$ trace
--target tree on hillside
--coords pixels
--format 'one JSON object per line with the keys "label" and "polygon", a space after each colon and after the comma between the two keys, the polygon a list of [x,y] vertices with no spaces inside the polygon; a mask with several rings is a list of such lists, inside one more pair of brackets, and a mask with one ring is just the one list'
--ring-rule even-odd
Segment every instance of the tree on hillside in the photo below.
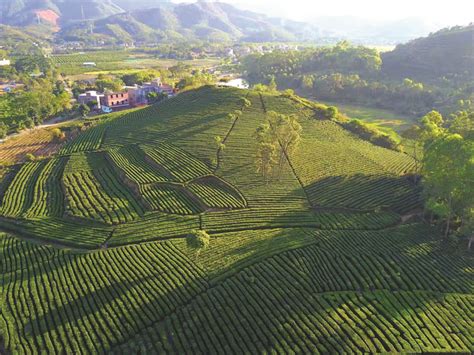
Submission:
{"label": "tree on hillside", "polygon": [[257,153],[257,172],[261,173],[266,184],[269,184],[271,174],[274,166],[276,162],[276,155],[277,149],[275,145],[270,143],[262,142],[258,144]]}
{"label": "tree on hillside", "polygon": [[422,118],[420,127],[414,127],[404,135],[413,139],[419,138],[416,144],[423,148],[423,157],[421,161],[422,180],[425,199],[425,207],[444,224],[444,239],[448,237],[451,231],[455,230],[464,235],[469,234],[472,239],[472,229],[474,210],[474,191],[472,178],[474,174],[474,128],[473,113],[460,112],[453,117],[449,125],[445,124],[443,117],[437,111],[431,111]]}
{"label": "tree on hillside", "polygon": [[403,143],[405,147],[409,147],[411,151],[411,155],[414,160],[415,166],[414,164],[414,169],[415,175],[414,181],[415,185],[418,181],[418,176],[421,172],[422,160],[422,153],[423,147],[422,143],[420,139],[421,133],[421,129],[418,125],[413,125],[401,133],[401,137],[405,139]]}
{"label": "tree on hillside", "polygon": [[445,222],[444,238],[446,239],[449,235],[453,221],[463,224],[471,224],[472,212],[474,204],[474,192],[472,179],[474,175],[474,143],[472,140],[464,139],[461,135],[449,133],[436,138],[432,143],[429,150],[425,150],[423,173],[423,183],[426,200],[426,207]]}
{"label": "tree on hillside", "polygon": [[241,105],[245,108],[249,108],[251,105],[252,104],[251,101],[244,97],[243,96],[240,100]]}
{"label": "tree on hillside", "polygon": [[270,127],[270,131],[274,141],[280,146],[280,150],[278,160],[279,174],[281,173],[285,159],[289,159],[297,147],[301,138],[302,127],[299,123],[296,115],[285,115],[279,114],[273,111],[267,112],[267,118]]}
{"label": "tree on hillside", "polygon": [[96,86],[98,90],[102,92],[107,90],[112,92],[116,92],[121,91],[124,85],[124,83],[121,79],[117,78],[107,75],[99,74],[99,75],[95,83]]}
{"label": "tree on hillside", "polygon": [[444,120],[442,116],[439,112],[433,110],[422,117],[421,122],[421,131],[420,137],[424,146],[428,145],[435,139],[444,133],[445,131],[443,127]]}
{"label": "tree on hillside", "polygon": [[223,138],[219,136],[215,136],[214,138],[214,142],[218,150],[222,150],[225,149],[225,144],[223,142]]}
{"label": "tree on hillside", "polygon": [[[442,116],[439,112],[433,110],[421,118],[420,125],[413,125],[403,132],[402,132],[401,136],[406,140],[405,145],[411,148],[412,152],[412,156],[415,162],[414,170],[416,174],[420,174],[423,168],[423,158],[424,152],[429,150],[436,138],[443,134],[445,130],[443,127],[444,120]],[[417,178],[415,174],[415,184],[417,182]]]}
{"label": "tree on hillside", "polygon": [[53,136],[53,141],[57,143],[63,142],[66,138],[66,136],[64,132],[59,128],[55,128],[51,130],[52,138]]}
{"label": "tree on hillside", "polygon": [[295,150],[301,138],[302,127],[299,123],[296,115],[285,115],[279,114],[273,111],[267,112],[266,122],[258,127],[255,133],[255,137],[258,143],[257,158],[257,168],[268,181],[269,172],[273,170],[273,165],[277,165],[278,169],[278,177],[283,170],[284,160],[289,159]]}
{"label": "tree on hillside", "polygon": [[81,116],[81,117],[86,118],[90,111],[90,109],[87,105],[83,104],[82,104],[78,106],[78,111]]}
{"label": "tree on hillside", "polygon": [[274,92],[276,92],[278,89],[276,81],[275,76],[272,76],[268,86],[269,90],[269,91]]}
{"label": "tree on hillside", "polygon": [[196,259],[198,257],[201,251],[207,248],[210,244],[210,237],[208,233],[206,231],[202,230],[194,230],[187,236],[186,241],[188,247],[195,251],[196,255]]}
{"label": "tree on hillside", "polygon": [[8,132],[8,128],[6,124],[4,122],[0,122],[0,139],[1,139],[5,138]]}

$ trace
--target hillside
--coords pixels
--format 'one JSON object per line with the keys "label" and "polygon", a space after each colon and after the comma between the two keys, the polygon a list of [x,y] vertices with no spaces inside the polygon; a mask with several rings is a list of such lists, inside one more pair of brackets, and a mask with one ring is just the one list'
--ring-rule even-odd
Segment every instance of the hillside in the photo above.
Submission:
{"label": "hillside", "polygon": [[383,71],[394,77],[401,78],[410,77],[422,80],[427,79],[439,78],[443,76],[453,76],[463,77],[468,81],[472,81],[474,77],[474,25],[468,26],[460,26],[441,30],[426,37],[416,39],[404,44],[398,45],[393,51],[382,54],[383,66]]}
{"label": "hillside", "polygon": [[64,38],[75,38],[87,41],[90,31],[101,36],[110,41],[125,42],[136,41],[134,42],[172,41],[181,38],[189,40],[197,39],[215,41],[240,40],[257,42],[270,41],[289,41],[304,40],[315,36],[315,29],[306,24],[278,19],[273,19],[261,14],[240,10],[228,4],[215,2],[195,2],[197,3],[169,4],[165,3],[155,8],[137,9],[128,12],[115,15],[89,23],[78,23],[64,28],[60,36]]}
{"label": "hillside", "polygon": [[[32,353],[37,349],[60,353],[215,353],[442,352],[473,352],[472,311],[473,305],[472,258],[440,242],[439,231],[412,217],[421,206],[420,190],[409,179],[414,162],[408,155],[372,145],[347,131],[335,121],[319,118],[319,112],[304,100],[237,89],[207,87],[183,93],[156,106],[111,114],[63,146],[54,157],[8,167],[0,181],[0,251],[1,255],[0,332],[5,350],[15,353]],[[265,121],[269,111],[296,116],[302,127],[301,141],[295,151],[285,156],[268,181],[257,170],[257,128]],[[191,245],[188,235],[199,229],[210,234],[209,246],[197,249]],[[215,144],[221,136],[224,146]]]}

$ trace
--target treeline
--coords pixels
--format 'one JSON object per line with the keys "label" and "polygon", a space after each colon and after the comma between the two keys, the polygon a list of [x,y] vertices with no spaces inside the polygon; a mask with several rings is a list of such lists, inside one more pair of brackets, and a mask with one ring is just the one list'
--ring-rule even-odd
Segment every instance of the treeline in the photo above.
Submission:
{"label": "treeline", "polygon": [[383,68],[383,59],[377,50],[361,46],[354,46],[344,41],[332,47],[324,47],[288,52],[277,51],[265,54],[255,54],[245,57],[242,62],[242,68],[247,78],[251,84],[262,83],[267,84],[274,80],[280,89],[291,88],[305,95],[321,100],[335,101],[365,105],[393,110],[400,113],[421,116],[434,108],[444,113],[448,113],[463,109],[474,109],[474,98],[472,92],[472,78],[466,77],[461,81],[459,77],[455,83],[444,77],[431,80],[427,82],[418,82],[407,77],[394,78],[386,73]]}

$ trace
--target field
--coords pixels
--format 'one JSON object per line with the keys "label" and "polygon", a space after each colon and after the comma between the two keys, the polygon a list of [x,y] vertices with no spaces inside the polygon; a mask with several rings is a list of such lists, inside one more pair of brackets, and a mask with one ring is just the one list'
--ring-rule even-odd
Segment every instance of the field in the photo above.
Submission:
{"label": "field", "polygon": [[392,134],[394,131],[399,133],[408,128],[417,119],[414,117],[410,117],[387,110],[350,104],[346,104],[331,102],[324,102],[325,104],[337,106],[339,108],[340,112],[351,118],[362,120],[375,126],[388,134]]}
{"label": "field", "polygon": [[8,165],[24,161],[27,154],[32,154],[35,156],[47,157],[55,155],[64,143],[54,141],[51,131],[51,128],[42,128],[29,131],[25,131],[16,136],[9,138],[4,142],[0,144],[0,166],[3,164]]}
{"label": "field", "polygon": [[[144,69],[155,68],[153,69],[167,68],[177,64],[178,60],[166,59],[160,59],[151,54],[142,53],[131,50],[115,50],[113,51],[106,51],[84,52],[69,54],[58,54],[51,57],[54,65],[63,73],[76,80],[81,79],[85,79],[92,75],[97,75],[101,73],[114,73],[119,74]],[[210,58],[206,59],[186,60],[180,61],[186,64],[190,64],[194,67],[210,67],[219,63],[219,59]],[[97,66],[90,67],[82,65],[85,62],[93,62]]]}
{"label": "field", "polygon": [[[351,134],[334,121],[315,119],[311,109],[284,97],[245,90],[206,87],[186,92],[154,106],[109,116],[68,143],[51,157],[8,167],[0,175],[0,333],[4,350],[13,354],[47,353],[334,353],[474,352],[473,258],[452,242],[442,243],[439,230],[416,216],[422,206],[422,193],[409,177],[415,165],[410,155],[378,147]],[[255,132],[270,110],[297,116],[303,130],[297,150],[285,157],[267,182],[257,170]],[[208,247],[195,248],[187,235],[201,229],[210,235]],[[215,144],[219,136],[224,146]]]}

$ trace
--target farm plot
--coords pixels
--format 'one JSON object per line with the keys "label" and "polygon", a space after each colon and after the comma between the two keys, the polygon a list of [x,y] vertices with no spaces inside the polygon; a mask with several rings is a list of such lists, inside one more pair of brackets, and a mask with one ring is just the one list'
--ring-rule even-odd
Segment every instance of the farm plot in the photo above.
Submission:
{"label": "farm plot", "polygon": [[405,178],[395,177],[380,175],[373,176],[367,175],[355,175],[351,176],[337,176],[323,179],[306,187],[307,192],[311,200],[317,205],[327,207],[342,207],[354,209],[374,209],[382,207],[391,209],[400,213],[411,211],[421,206],[421,198],[419,189],[415,187]]}
{"label": "farm plot", "polygon": [[187,152],[191,152],[194,157],[211,167],[215,164],[217,148],[214,142],[214,137],[218,136],[223,137],[227,134],[233,122],[228,118],[228,114],[241,108],[240,100],[243,94],[239,89],[222,90],[210,87],[206,87],[196,90],[188,91],[161,103],[126,115],[108,124],[107,133],[104,142],[104,147],[121,146],[128,144],[142,144],[151,146],[166,142]]}
{"label": "farm plot", "polygon": [[28,243],[3,235],[0,239],[2,265],[1,282],[3,286],[1,296],[2,309],[0,325],[4,346],[15,353],[30,354],[40,350],[52,353],[106,353],[112,346],[124,342],[134,334],[169,314],[206,289],[207,285],[202,272],[195,268],[171,243],[145,244],[90,253],[76,253]]}
{"label": "farm plot", "polygon": [[297,174],[304,186],[311,203],[315,206],[344,207],[364,210],[385,207],[401,212],[408,211],[419,205],[419,191],[401,176],[411,172],[413,164],[412,158],[405,154],[374,146],[369,143],[353,137],[334,123],[329,121],[301,120],[303,127],[302,143],[292,158],[292,164]]}
{"label": "farm plot", "polygon": [[146,161],[144,152],[136,145],[129,145],[124,147],[108,150],[108,155],[113,162],[125,175],[130,180],[138,184],[145,184],[169,181],[171,176],[159,169],[153,164]]}
{"label": "farm plot", "polygon": [[51,217],[42,217],[37,219],[31,218],[27,220],[22,220],[21,223],[13,219],[0,218],[0,229],[8,231],[16,235],[25,236],[38,241],[81,249],[96,249],[102,246],[105,241],[110,237],[112,231],[110,227],[106,227],[102,224],[89,222],[86,229],[83,221],[74,221],[61,218]]}
{"label": "farm plot", "polygon": [[179,185],[167,184],[157,184],[153,185],[147,185],[139,188],[142,196],[148,204],[154,210],[160,211],[168,213],[186,215],[199,213],[203,211],[203,207],[199,200]]}
{"label": "farm plot", "polygon": [[[258,274],[244,273],[202,296],[155,326],[143,331],[128,343],[113,350],[118,353],[133,353],[141,349],[148,352],[167,353],[180,353],[188,351],[196,353],[219,353],[225,351],[240,353],[286,353],[291,352],[313,354],[339,353],[434,352],[472,352],[468,312],[474,306],[472,296],[456,294],[441,295],[429,292],[403,292],[391,293],[387,291],[331,293],[312,295],[310,291],[302,292],[301,287],[295,288],[291,281],[302,282],[302,277],[288,280],[277,278],[280,284],[273,281],[279,271],[272,268],[268,270],[258,270]],[[224,311],[230,308],[239,312]],[[257,283],[250,280],[262,280]]]}
{"label": "farm plot", "polygon": [[216,177],[212,176],[207,177],[194,181],[187,185],[187,188],[203,202],[207,206],[213,208],[226,208],[233,209],[244,208],[247,206],[245,199],[235,188]]}
{"label": "farm plot", "polygon": [[[237,249],[247,251],[246,257],[239,262],[243,269],[235,274],[218,280],[217,284],[187,305],[158,323],[140,332],[127,343],[116,348],[116,352],[137,352],[139,343],[142,351],[217,353],[225,350],[240,353],[285,352],[317,353],[340,352],[471,352],[474,346],[472,331],[473,284],[470,278],[471,268],[467,259],[459,257],[454,264],[449,265],[452,259],[448,256],[411,253],[412,248],[430,239],[423,235],[427,230],[419,229],[408,244],[397,244],[399,238],[404,238],[407,234],[391,235],[401,253],[399,260],[390,245],[383,252],[379,248],[353,252],[350,245],[332,252],[330,243],[320,246],[318,237],[307,245],[302,240],[300,247],[274,255],[263,260],[249,251],[256,249],[251,239],[240,238],[241,246]],[[230,259],[226,259],[227,250],[221,248],[218,239],[228,237],[220,234],[210,241],[218,243],[213,250],[198,256],[197,262],[209,266],[215,276],[222,265],[235,265],[234,253],[229,254]],[[352,231],[333,237],[350,241]],[[331,233],[325,232],[325,240],[332,238]],[[434,256],[439,262],[432,263]],[[364,239],[363,233],[356,237]],[[238,238],[235,234],[227,236]],[[246,259],[251,262],[242,264]]]}
{"label": "farm plot", "polygon": [[144,211],[140,203],[129,189],[121,183],[108,164],[103,153],[95,153],[91,154],[83,154],[72,156],[65,169],[63,180],[67,201],[67,213],[73,216],[96,220],[111,224],[126,223],[144,214]]}
{"label": "farm plot", "polygon": [[202,214],[202,229],[213,232],[227,232],[260,229],[304,227],[309,227],[332,230],[345,229],[352,230],[356,229],[365,230],[374,230],[388,227],[398,223],[400,219],[399,215],[390,212],[350,213],[315,212],[310,210],[304,210],[300,211],[282,208],[274,208],[270,209],[260,208],[246,208],[248,209],[215,212]]}
{"label": "farm plot", "polygon": [[2,215],[13,217],[20,217],[28,211],[34,200],[35,184],[39,177],[47,161],[41,161],[39,162],[33,162],[25,163],[14,177],[3,197],[0,211]]}
{"label": "farm plot", "polygon": [[98,150],[101,146],[102,141],[106,126],[104,124],[100,124],[88,129],[80,134],[80,135],[63,146],[58,154],[64,155],[68,155],[74,153],[91,151]]}
{"label": "farm plot", "polygon": [[191,231],[200,229],[200,225],[199,216],[195,215],[182,215],[170,214],[159,212],[152,212],[137,220],[126,224],[118,225],[115,229],[113,234],[108,243],[111,246],[117,246],[156,240],[183,237],[190,233]]}
{"label": "farm plot", "polygon": [[163,143],[154,149],[148,146],[141,146],[148,158],[152,160],[152,161],[165,169],[175,179],[180,182],[186,182],[207,175],[211,174],[209,167],[201,161],[185,151],[167,143]]}
{"label": "farm plot", "polygon": [[9,138],[4,142],[0,144],[0,165],[17,163],[25,161],[26,154],[32,154],[35,156],[48,157],[59,151],[63,144],[62,142],[57,142],[53,140],[53,136],[50,128],[44,128],[28,131],[30,132],[23,132],[18,136]]}
{"label": "farm plot", "polygon": [[29,209],[26,214],[26,218],[37,217],[54,216],[58,217],[62,216],[64,208],[64,197],[61,185],[61,178],[66,162],[66,158],[59,158],[55,159],[52,159],[47,162],[39,175],[34,187],[33,196],[33,201]]}

